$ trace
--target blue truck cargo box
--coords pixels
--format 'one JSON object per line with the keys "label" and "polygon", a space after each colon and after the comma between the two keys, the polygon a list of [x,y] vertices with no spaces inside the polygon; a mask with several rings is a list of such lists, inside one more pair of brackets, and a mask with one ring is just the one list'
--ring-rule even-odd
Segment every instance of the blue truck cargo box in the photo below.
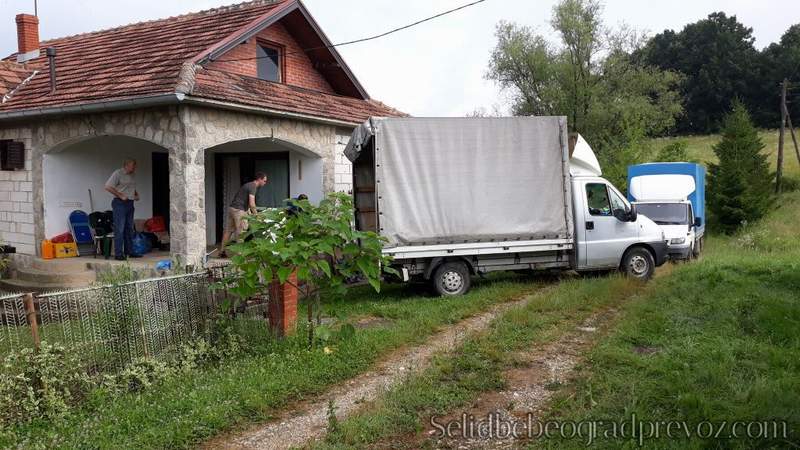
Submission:
{"label": "blue truck cargo box", "polygon": [[[684,162],[663,162],[659,163],[650,163],[628,166],[628,186],[630,186],[633,178],[646,175],[687,175],[692,176],[695,182],[695,190],[686,198],[691,202],[695,217],[701,219],[701,228],[704,228],[706,223],[705,210],[705,167],[699,164]],[[628,191],[627,196],[629,201],[639,201],[643,199],[637,199]]]}

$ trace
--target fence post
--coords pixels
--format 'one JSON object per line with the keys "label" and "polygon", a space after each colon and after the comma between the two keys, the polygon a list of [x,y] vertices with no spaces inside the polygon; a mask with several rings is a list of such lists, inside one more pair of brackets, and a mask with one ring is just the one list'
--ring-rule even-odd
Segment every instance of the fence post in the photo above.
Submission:
{"label": "fence post", "polygon": [[23,300],[26,312],[27,323],[29,324],[33,341],[35,350],[38,351],[40,348],[40,338],[38,330],[38,324],[32,292],[24,295]]}

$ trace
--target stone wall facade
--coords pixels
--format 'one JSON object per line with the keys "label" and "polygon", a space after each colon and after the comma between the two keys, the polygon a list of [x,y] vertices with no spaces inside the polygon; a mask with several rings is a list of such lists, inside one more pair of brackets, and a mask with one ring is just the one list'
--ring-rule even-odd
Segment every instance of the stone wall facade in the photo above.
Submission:
{"label": "stone wall facade", "polygon": [[335,154],[334,158],[335,168],[335,182],[334,191],[339,192],[352,193],[352,164],[344,154],[344,150],[350,138],[352,131],[351,129],[337,129]]}
{"label": "stone wall facade", "polygon": [[0,124],[0,138],[19,140],[26,145],[26,171],[0,171],[0,241],[16,246],[19,253],[39,254],[38,244],[44,237],[44,190],[42,165],[43,155],[50,152],[69,151],[70,146],[98,136],[119,135],[142,139],[160,146],[168,151],[170,168],[170,221],[171,251],[187,263],[200,264],[205,254],[206,231],[205,202],[205,189],[205,151],[218,145],[249,139],[274,139],[292,148],[323,158],[323,190],[328,192],[343,186],[345,163],[336,160],[349,136],[350,130],[314,121],[275,117],[188,105],[60,117],[28,123]]}
{"label": "stone wall facade", "polygon": [[0,128],[0,139],[20,141],[25,144],[25,170],[4,171],[0,170],[0,243],[14,246],[19,253],[33,254],[36,250],[33,185],[32,162],[32,132],[30,128],[21,127],[17,128]]}

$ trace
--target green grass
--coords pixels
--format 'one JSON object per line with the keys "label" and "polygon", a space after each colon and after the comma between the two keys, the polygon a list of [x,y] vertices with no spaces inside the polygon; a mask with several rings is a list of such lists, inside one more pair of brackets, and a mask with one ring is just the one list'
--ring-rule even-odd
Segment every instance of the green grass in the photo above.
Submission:
{"label": "green grass", "polygon": [[493,322],[488,332],[470,338],[454,353],[437,357],[430,368],[392,390],[372,407],[341,422],[337,431],[329,434],[326,442],[317,445],[322,448],[362,448],[375,443],[392,441],[397,448],[397,438],[420,431],[426,418],[435,414],[443,414],[465,405],[483,391],[499,389],[503,386],[502,370],[515,364],[513,351],[547,342],[597,309],[617,304],[636,290],[637,283],[617,276],[602,278],[587,278],[566,280],[551,289],[535,294],[527,305],[510,310]]}
{"label": "green grass", "polygon": [[359,317],[374,316],[389,319],[383,326],[358,330],[354,337],[336,345],[333,353],[327,354],[320,348],[307,351],[303,335],[288,339],[256,355],[229,361],[222,366],[198,371],[189,377],[167,381],[140,394],[132,394],[114,398],[96,397],[61,420],[37,421],[11,429],[0,430],[0,449],[17,445],[27,448],[187,448],[221,432],[268,419],[280,408],[323,391],[329,386],[365,371],[385,353],[401,346],[420,343],[439,328],[484,310],[493,304],[512,300],[540,288],[543,283],[531,278],[500,276],[481,282],[467,296],[455,298],[436,298],[424,295],[407,286],[389,286],[379,295],[361,287],[345,300],[325,305],[326,311],[344,321],[356,321]]}
{"label": "green grass", "polygon": [[[800,220],[800,193],[784,196],[781,208],[763,222],[733,238],[716,238],[702,262],[676,268],[670,277],[658,281],[655,290],[631,303],[619,327],[591,353],[589,364],[575,389],[564,393],[554,404],[553,418],[575,420],[612,418],[621,421],[635,416],[642,420],[686,420],[692,427],[705,420],[730,421],[782,420],[787,422],[790,434],[788,441],[769,441],[681,439],[657,441],[661,448],[710,447],[797,446],[800,436],[800,280],[800,244],[796,227]],[[616,449],[622,442],[600,440],[598,446]],[[656,353],[642,354],[634,351],[634,347],[648,347]],[[559,446],[581,447],[582,442],[559,442]]]}
{"label": "green grass", "polygon": [[[617,326],[590,354],[587,362],[579,366],[579,382],[561,387],[551,405],[551,420],[583,420],[622,421],[635,416],[641,420],[684,420],[691,424],[706,420],[786,420],[793,431],[800,426],[800,260],[800,246],[795,225],[800,222],[800,192],[783,197],[780,208],[766,220],[734,237],[711,237],[706,255],[700,262],[675,266],[671,272],[652,281],[645,289],[633,291],[620,277],[570,280],[537,297],[528,307],[512,310],[493,323],[489,333],[468,340],[457,352],[437,358],[431,368],[397,387],[371,407],[343,421],[319,448],[361,448],[376,444],[405,449],[419,445],[420,434],[429,416],[457,412],[483,393],[503,388],[502,370],[515,366],[509,351],[545,342],[558,335],[566,324],[574,324],[595,308],[616,303],[623,311]],[[677,440],[645,443],[663,447],[720,447],[787,446],[787,442]],[[586,439],[537,441],[534,446],[585,447]],[[596,445],[612,448],[638,446],[636,441],[596,440]],[[635,349],[644,347],[656,353],[643,354]],[[789,440],[797,444],[797,430]]]}
{"label": "green grass", "polygon": [[[688,152],[691,159],[705,163],[716,162],[716,156],[713,151],[713,146],[720,141],[720,135],[692,135],[686,136],[652,139],[653,147],[657,150],[671,142],[678,140],[682,140],[686,142],[688,146]],[[784,143],[784,173],[795,177],[800,176],[800,165],[798,162],[792,142],[787,130]],[[761,130],[760,136],[765,146],[763,151],[770,155],[770,162],[773,171],[777,168],[777,162],[779,130]]]}

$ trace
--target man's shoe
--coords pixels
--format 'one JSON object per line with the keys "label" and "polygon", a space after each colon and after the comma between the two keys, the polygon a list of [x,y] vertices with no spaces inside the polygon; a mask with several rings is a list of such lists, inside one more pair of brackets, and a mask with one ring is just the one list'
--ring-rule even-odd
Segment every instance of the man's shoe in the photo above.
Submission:
{"label": "man's shoe", "polygon": [[125,261],[126,259],[126,257],[124,256],[115,256],[115,260],[120,261]]}
{"label": "man's shoe", "polygon": [[127,256],[130,258],[140,258],[144,255],[136,254],[131,254]]}

